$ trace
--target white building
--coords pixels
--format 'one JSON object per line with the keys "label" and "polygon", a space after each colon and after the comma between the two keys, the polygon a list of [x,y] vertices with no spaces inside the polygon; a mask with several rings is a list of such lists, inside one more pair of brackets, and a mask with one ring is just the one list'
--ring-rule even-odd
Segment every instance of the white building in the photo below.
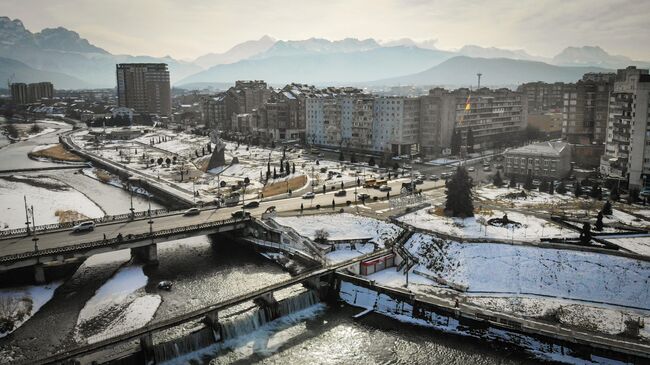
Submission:
{"label": "white building", "polygon": [[526,176],[530,175],[535,178],[559,180],[566,177],[571,169],[571,146],[566,142],[557,141],[536,143],[521,147],[507,150],[505,154],[506,163],[505,166],[505,172],[507,176]]}
{"label": "white building", "polygon": [[639,188],[650,187],[650,112],[649,108],[650,98],[650,75],[647,69],[640,69],[632,66],[625,69],[618,70],[613,92],[610,97],[609,113],[607,131],[607,142],[604,155],[601,159],[600,170],[602,174],[615,178],[627,178],[630,188]]}

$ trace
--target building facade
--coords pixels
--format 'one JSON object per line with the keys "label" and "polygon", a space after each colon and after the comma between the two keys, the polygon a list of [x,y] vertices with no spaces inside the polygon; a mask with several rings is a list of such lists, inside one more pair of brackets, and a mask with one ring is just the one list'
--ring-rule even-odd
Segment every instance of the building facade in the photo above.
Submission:
{"label": "building facade", "polygon": [[132,63],[128,64],[118,64],[116,67],[118,106],[130,108],[134,109],[136,113],[163,116],[167,117],[171,116],[171,100],[170,77],[167,64],[161,63]]}
{"label": "building facade", "polygon": [[546,142],[536,143],[521,147],[507,150],[505,154],[505,172],[507,176],[513,176],[522,177],[531,175],[534,178],[549,180],[559,180],[565,178],[571,170],[571,148],[570,144],[560,141],[554,141],[552,142]]}
{"label": "building facade", "polygon": [[605,152],[600,161],[600,170],[603,175],[618,179],[626,179],[630,187],[642,189],[650,186],[650,112],[649,108],[650,100],[650,75],[647,69],[639,69],[632,66],[625,69],[618,70],[609,102],[608,122]]}
{"label": "building facade", "polygon": [[528,107],[528,112],[532,114],[541,114],[549,112],[557,112],[562,111],[564,94],[568,92],[572,92],[575,87],[575,84],[558,82],[554,83],[548,83],[539,81],[541,82],[532,82],[523,84],[518,87],[517,91],[525,94],[527,99]]}
{"label": "building facade", "polygon": [[54,91],[53,84],[49,82],[39,82],[37,83],[32,83],[28,84],[22,83],[12,83],[10,87],[11,89],[12,101],[19,105],[32,103],[40,101],[42,99],[52,99],[54,95]]}

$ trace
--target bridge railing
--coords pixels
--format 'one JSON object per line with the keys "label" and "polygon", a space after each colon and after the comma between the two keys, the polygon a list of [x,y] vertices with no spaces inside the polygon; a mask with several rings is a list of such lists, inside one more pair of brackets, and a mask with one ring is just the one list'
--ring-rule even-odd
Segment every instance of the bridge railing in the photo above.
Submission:
{"label": "bridge railing", "polygon": [[8,255],[0,257],[0,263],[9,263],[27,259],[72,252],[114,245],[125,244],[140,241],[144,239],[164,237],[175,234],[204,230],[221,226],[251,221],[251,217],[246,217],[238,219],[233,218],[222,220],[162,230],[154,231],[152,234],[148,232],[139,234],[130,234],[120,237],[92,241],[79,244],[33,251],[18,254]]}
{"label": "bridge railing", "polygon": [[[81,222],[92,221],[97,224],[127,221],[132,217],[131,213],[122,213],[124,214],[108,215],[102,217],[73,221],[70,222],[56,223],[36,226],[34,231],[43,233],[51,230],[68,229],[72,228]],[[169,214],[180,214],[186,210],[171,210],[163,208],[158,209],[154,209],[149,213],[148,211],[139,211],[133,213],[133,218],[146,218],[151,214],[152,217]],[[0,238],[4,238],[14,236],[23,236],[27,235],[27,229],[25,227],[0,231]],[[30,227],[30,233],[34,230]]]}

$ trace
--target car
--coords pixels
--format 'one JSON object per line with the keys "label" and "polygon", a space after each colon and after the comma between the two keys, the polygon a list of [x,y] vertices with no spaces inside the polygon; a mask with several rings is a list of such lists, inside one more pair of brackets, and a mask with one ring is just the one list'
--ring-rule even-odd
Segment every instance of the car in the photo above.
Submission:
{"label": "car", "polygon": [[341,190],[337,191],[334,195],[337,197],[339,197],[346,196],[347,192],[346,190]]}
{"label": "car", "polygon": [[266,213],[270,213],[275,212],[276,208],[275,206],[269,206],[265,211]]}
{"label": "car", "polygon": [[532,182],[533,186],[537,187],[541,185],[541,181],[537,179],[536,179],[532,180]]}
{"label": "car", "polygon": [[385,184],[383,186],[382,184],[379,188],[380,191],[385,192],[391,191],[392,189],[391,187]]}
{"label": "car", "polygon": [[474,172],[475,170],[475,168],[474,167],[470,167],[466,170],[469,172]]}
{"label": "car", "polygon": [[247,209],[250,209],[259,207],[259,202],[257,201],[253,201],[246,203],[243,207]]}
{"label": "car", "polygon": [[497,164],[496,166],[497,170],[498,168],[499,170],[504,168],[502,164]]}
{"label": "car", "polygon": [[425,182],[420,178],[416,178],[415,180],[414,178],[414,183],[417,185],[423,184]]}
{"label": "car", "polygon": [[308,192],[303,195],[302,194],[302,199],[313,199],[315,197],[315,193],[311,192]]}
{"label": "car", "polygon": [[366,193],[362,193],[358,194],[357,198],[360,200],[366,200],[370,198],[370,195]]}
{"label": "car", "polygon": [[436,175],[430,175],[429,178],[429,180],[434,181],[438,181],[439,179],[440,178]]}
{"label": "car", "polygon": [[174,284],[170,281],[164,280],[158,283],[158,288],[163,290],[170,291],[173,285]]}
{"label": "car", "polygon": [[341,174],[337,174],[336,177],[338,178],[342,178],[342,175]]}
{"label": "car", "polygon": [[78,224],[73,227],[73,232],[92,231],[93,231],[95,227],[95,223],[92,221],[85,221]]}
{"label": "car", "polygon": [[187,210],[183,213],[183,216],[191,216],[198,215],[202,212],[197,208],[195,207]]}
{"label": "car", "polygon": [[489,166],[485,166],[483,169],[484,172],[489,172],[491,171],[491,167]]}
{"label": "car", "polygon": [[232,218],[239,219],[244,218],[250,216],[250,212],[242,211],[243,210],[238,210],[232,213],[231,214]]}

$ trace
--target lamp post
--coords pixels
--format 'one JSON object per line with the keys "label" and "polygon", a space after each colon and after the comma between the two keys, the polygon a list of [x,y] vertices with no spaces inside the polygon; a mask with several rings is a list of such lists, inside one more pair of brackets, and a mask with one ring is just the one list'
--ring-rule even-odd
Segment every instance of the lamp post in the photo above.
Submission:
{"label": "lamp post", "polygon": [[250,180],[247,176],[244,180],[243,192],[242,199],[242,211],[245,212],[245,200],[246,188],[249,183],[250,183]]}
{"label": "lamp post", "polygon": [[26,233],[28,237],[30,234],[30,224],[29,215],[29,211],[26,199],[26,196],[24,196],[25,211],[26,217],[26,223],[25,221],[26,227]]}
{"label": "lamp post", "polygon": [[35,220],[34,209],[32,205],[30,210],[32,218],[32,232],[33,236],[32,240],[34,243],[34,251],[37,252],[38,250],[38,245],[37,243],[39,239],[38,238],[36,235],[35,222]]}
{"label": "lamp post", "polygon": [[135,211],[133,204],[133,188],[130,182],[127,185],[130,192],[130,209],[129,209],[131,213],[131,220],[134,220],[134,209]]}

